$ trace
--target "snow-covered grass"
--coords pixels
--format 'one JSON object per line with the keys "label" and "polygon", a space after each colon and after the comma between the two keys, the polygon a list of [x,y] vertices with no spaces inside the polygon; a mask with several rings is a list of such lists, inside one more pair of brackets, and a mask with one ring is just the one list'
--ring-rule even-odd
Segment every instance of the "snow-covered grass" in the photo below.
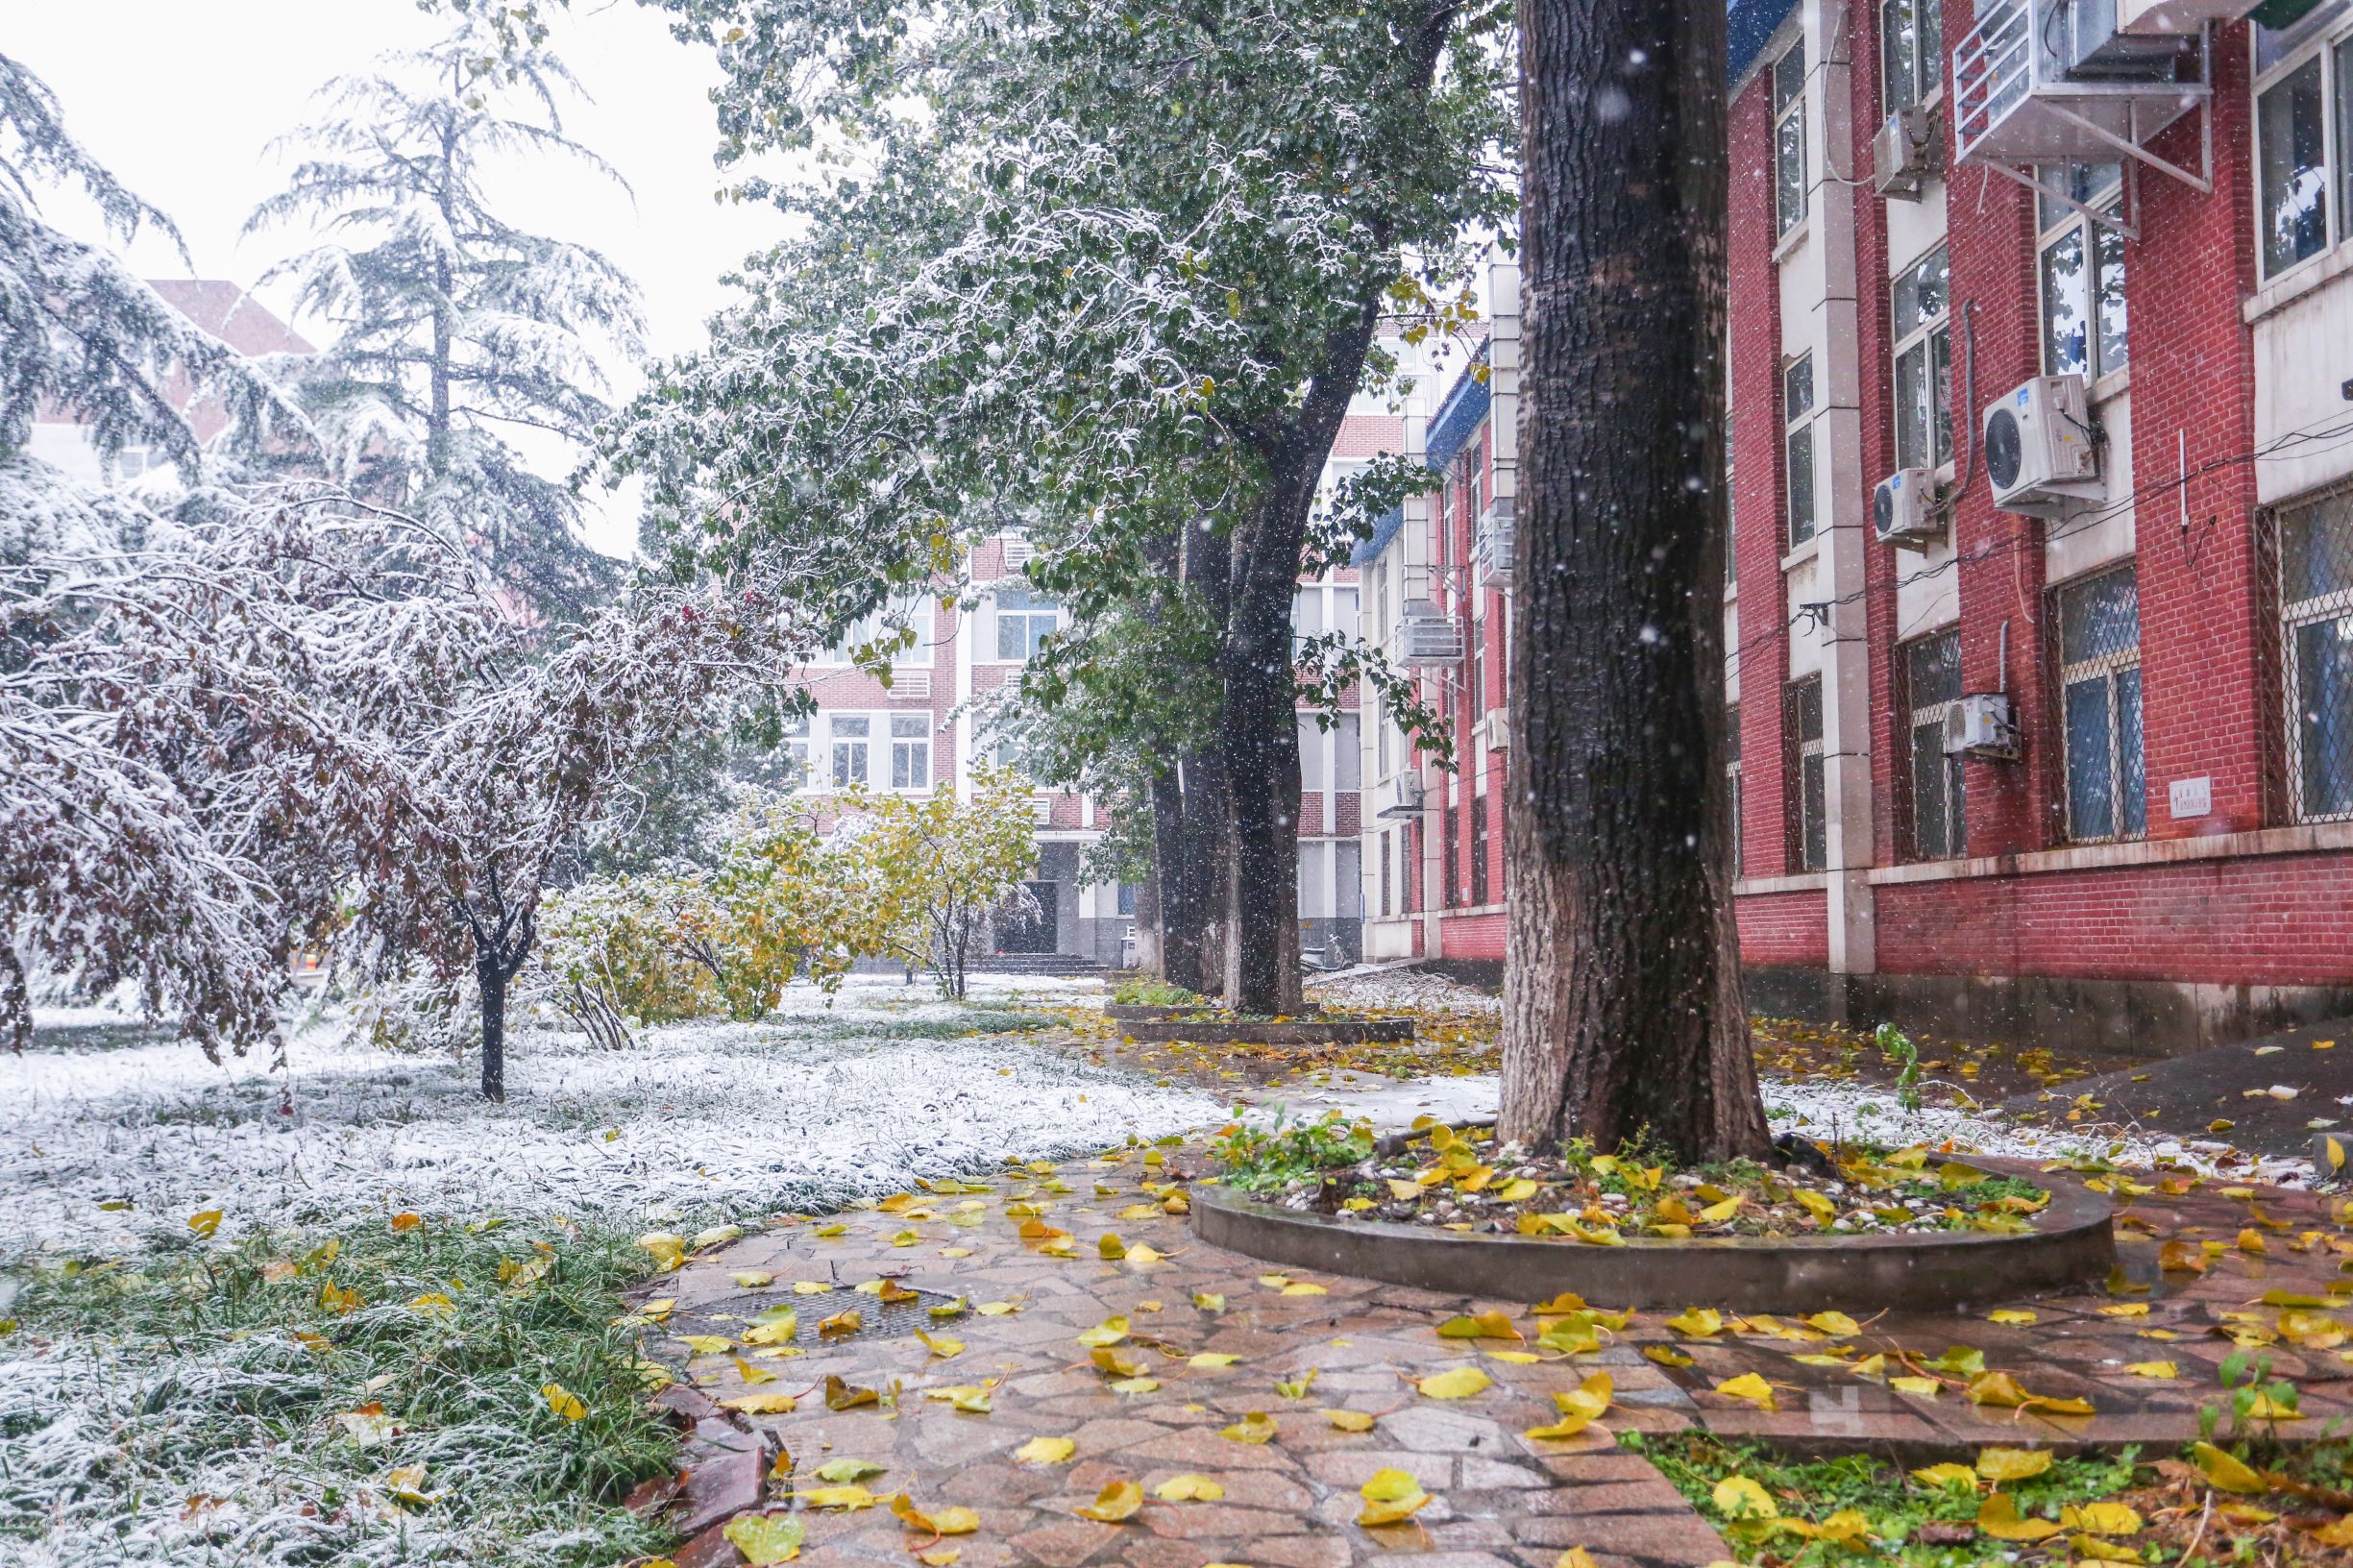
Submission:
{"label": "snow-covered grass", "polygon": [[[385,1054],[323,1024],[296,1037],[282,1073],[256,1057],[215,1067],[184,1043],[34,1053],[0,1061],[1,1256],[24,1247],[86,1248],[219,1208],[225,1235],[251,1226],[325,1223],[398,1212],[601,1216],[624,1222],[829,1206],[1014,1156],[1047,1156],[1184,1130],[1220,1117],[1215,1100],[1121,1077],[1013,1037],[956,1038],[957,1007],[860,991],[838,1008],[758,1025],[693,1023],[647,1031],[642,1049],[603,1053],[568,1035],[531,1034],[515,1043],[503,1107],[478,1098],[471,1061]],[[943,1039],[891,1038],[929,1024]]]}
{"label": "snow-covered grass", "polygon": [[[192,1568],[294,1561],[347,1568],[427,1560],[489,1566],[615,1564],[659,1546],[647,1526],[614,1506],[629,1481],[664,1470],[669,1440],[639,1412],[627,1340],[612,1329],[639,1231],[829,1206],[903,1188],[918,1177],[1095,1148],[1221,1120],[1218,1101],[1121,1077],[1009,1033],[1028,1008],[1069,1005],[1085,987],[989,985],[975,1009],[939,1002],[924,989],[857,982],[836,1004],[797,992],[787,1015],[761,1025],[694,1024],[647,1031],[640,1049],[603,1053],[567,1035],[527,1033],[511,1046],[506,1105],[478,1099],[473,1061],[382,1053],[319,1022],[295,1035],[282,1071],[257,1058],[215,1067],[185,1043],[132,1043],[86,1015],[23,1057],[0,1062],[0,1560],[43,1568],[158,1562]],[[539,1392],[550,1382],[582,1398],[587,1417],[571,1423]],[[187,1221],[221,1212],[209,1237]],[[436,1500],[399,1505],[401,1488]]]}

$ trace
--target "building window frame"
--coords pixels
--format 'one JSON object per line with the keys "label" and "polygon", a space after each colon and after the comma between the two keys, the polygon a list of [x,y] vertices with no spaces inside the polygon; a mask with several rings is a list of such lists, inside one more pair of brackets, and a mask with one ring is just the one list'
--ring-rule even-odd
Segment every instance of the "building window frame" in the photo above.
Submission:
{"label": "building window frame", "polygon": [[[2278,556],[2282,681],[2291,817],[2297,823],[2353,821],[2353,485],[2341,484],[2271,509]],[[2313,537],[2299,538],[2298,523],[2311,521]]]}
{"label": "building window frame", "polygon": [[1036,656],[1045,638],[1056,630],[1060,624],[1060,606],[1055,600],[1025,587],[999,588],[994,595],[994,660],[998,663],[1023,663]]}
{"label": "building window frame", "polygon": [[1784,429],[1784,550],[1795,551],[1812,541],[1819,532],[1819,462],[1814,428],[1820,412],[1811,352],[1791,357],[1781,372],[1782,414]]}
{"label": "building window frame", "polygon": [[1774,189],[1777,243],[1794,233],[1808,215],[1810,174],[1806,144],[1806,56],[1802,34],[1769,67],[1775,147],[1775,181]]}
{"label": "building window frame", "polygon": [[1897,468],[1922,467],[1949,472],[1954,457],[1950,398],[1949,259],[1947,243],[1941,240],[1890,281],[1893,422]]}
{"label": "building window frame", "polygon": [[[2040,362],[2046,375],[2078,374],[2093,382],[2128,365],[2129,353],[2123,230],[2119,227],[2125,194],[2125,171],[2120,163],[2075,162],[2038,166],[2036,268]],[[2071,201],[2059,201],[2047,191],[2065,191]],[[2060,346],[2069,338],[2075,344],[2071,352]]]}
{"label": "building window frame", "polygon": [[[2250,28],[2253,161],[2250,195],[2254,205],[2254,240],[2260,281],[2267,285],[2328,254],[2353,235],[2353,12],[2316,12],[2307,22],[2276,31],[2256,24]],[[2283,210],[2300,185],[2316,199],[2300,214]],[[2297,98],[2308,83],[2310,112],[2299,112]]]}
{"label": "building window frame", "polygon": [[2069,843],[2123,842],[2146,838],[2146,793],[2137,564],[2129,561],[2089,573],[2050,591],[2058,647],[2057,728],[2061,753],[2061,817]]}
{"label": "building window frame", "polygon": [[1789,868],[1794,872],[1823,871],[1827,865],[1826,781],[1823,677],[1819,673],[1791,681],[1784,687],[1784,722]]}
{"label": "building window frame", "polygon": [[894,792],[918,794],[928,793],[932,787],[932,721],[927,713],[895,713],[889,716],[889,739],[891,762],[891,787]]}
{"label": "building window frame", "polygon": [[1965,771],[1961,757],[1945,753],[1944,741],[1949,715],[1963,696],[1958,627],[1949,627],[1899,645],[1898,659],[1909,719],[1906,739],[1910,817],[1904,844],[1906,858],[1917,861],[1957,859],[1967,854]]}
{"label": "building window frame", "polygon": [[814,725],[812,714],[804,712],[785,715],[780,722],[781,735],[779,749],[782,755],[786,789],[793,791],[805,791],[812,787],[811,757]]}
{"label": "building window frame", "polygon": [[826,719],[828,771],[826,776],[832,791],[870,787],[872,775],[873,715],[866,713],[828,713]]}
{"label": "building window frame", "polygon": [[1942,99],[1944,60],[1942,17],[1942,0],[1881,0],[1879,11],[1881,56],[1882,116],[1889,116],[1905,108],[1937,103]]}
{"label": "building window frame", "polygon": [[1728,797],[1729,851],[1733,875],[1736,879],[1743,871],[1743,854],[1741,732],[1738,703],[1734,702],[1727,708],[1727,760],[1725,766]]}

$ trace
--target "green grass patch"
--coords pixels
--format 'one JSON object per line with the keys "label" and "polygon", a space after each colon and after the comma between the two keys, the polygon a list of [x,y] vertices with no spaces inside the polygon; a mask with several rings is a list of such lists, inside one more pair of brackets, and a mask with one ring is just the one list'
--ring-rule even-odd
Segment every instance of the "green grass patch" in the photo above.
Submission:
{"label": "green grass patch", "polygon": [[[1806,1461],[1776,1459],[1762,1450],[1690,1432],[1648,1437],[1634,1432],[1620,1435],[1621,1445],[1647,1458],[1750,1562],[1768,1560],[1800,1568],[1868,1561],[1909,1568],[1974,1568],[2008,1559],[2019,1549],[1974,1531],[1983,1493],[1966,1482],[1930,1482],[1873,1456]],[[2064,1506],[2113,1498],[2133,1488],[2140,1467],[2133,1450],[2115,1457],[2056,1458],[2043,1474],[2001,1483],[2024,1516],[2055,1516]],[[1807,1538],[1761,1517],[1755,1506],[1730,1498],[1731,1507],[1718,1505],[1719,1486],[1737,1476],[1760,1486],[1778,1519],[1819,1525],[1844,1512],[1860,1513],[1867,1522],[1871,1544]]]}
{"label": "green grass patch", "polygon": [[1044,1014],[994,1009],[970,1009],[947,1017],[897,1019],[858,1019],[793,1020],[795,1038],[810,1037],[832,1040],[915,1040],[954,1041],[976,1036],[1029,1033],[1066,1025],[1067,1020]]}
{"label": "green grass patch", "polygon": [[1207,1000],[1198,993],[1153,977],[1140,977],[1122,982],[1114,992],[1111,999],[1114,1005],[1180,1007],[1204,1005]]}
{"label": "green grass patch", "polygon": [[39,1259],[11,1271],[14,1331],[0,1347],[0,1541],[39,1541],[55,1563],[436,1562],[587,1568],[625,1561],[667,1546],[670,1532],[618,1507],[632,1484],[674,1467],[675,1436],[645,1409],[647,1385],[620,1290],[648,1264],[624,1235],[566,1226],[426,1220],[399,1231],[380,1218],[344,1227],[209,1241],[186,1233],[159,1237],[143,1254],[109,1260]]}

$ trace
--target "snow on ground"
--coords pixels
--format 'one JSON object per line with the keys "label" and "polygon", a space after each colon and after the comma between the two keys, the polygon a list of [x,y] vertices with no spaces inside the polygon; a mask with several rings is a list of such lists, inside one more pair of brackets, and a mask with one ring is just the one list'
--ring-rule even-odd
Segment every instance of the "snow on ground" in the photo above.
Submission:
{"label": "snow on ground", "polygon": [[1309,999],[1330,1008],[1423,1009],[1468,1014],[1500,1015],[1500,999],[1412,963],[1363,966],[1307,980],[1306,989]]}
{"label": "snow on ground", "polygon": [[[392,1054],[348,1039],[331,1022],[298,1034],[282,1073],[257,1055],[217,1067],[181,1041],[101,1049],[42,1049],[0,1061],[0,1185],[14,1200],[0,1210],[0,1257],[31,1245],[85,1247],[217,1207],[234,1228],[398,1212],[605,1214],[623,1220],[832,1205],[1016,1156],[1046,1157],[1176,1132],[1222,1118],[1216,1100],[1098,1069],[1012,1037],[891,1039],[893,1025],[952,1024],[960,1009],[894,984],[851,986],[835,1008],[797,994],[787,1017],[759,1025],[696,1023],[647,1030],[639,1050],[600,1052],[574,1036],[530,1033],[509,1049],[507,1104],[480,1101],[474,1059]],[[1071,995],[1066,981],[1057,989],[992,985],[975,1000],[1019,1007]]]}

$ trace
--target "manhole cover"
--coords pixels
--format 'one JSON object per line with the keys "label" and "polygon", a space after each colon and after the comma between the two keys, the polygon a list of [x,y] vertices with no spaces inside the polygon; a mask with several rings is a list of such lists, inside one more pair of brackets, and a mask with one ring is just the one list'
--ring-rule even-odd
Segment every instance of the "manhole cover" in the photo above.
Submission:
{"label": "manhole cover", "polygon": [[[674,1309],[658,1330],[671,1340],[686,1335],[711,1335],[740,1342],[746,1331],[759,1323],[762,1312],[773,1308],[788,1308],[797,1314],[797,1330],[791,1340],[778,1339],[753,1348],[770,1348],[789,1344],[807,1350],[833,1343],[904,1337],[938,1326],[929,1310],[948,1305],[957,1298],[944,1293],[918,1290],[906,1298],[885,1301],[873,1294],[840,1288],[821,1295],[797,1295],[788,1290],[756,1288]],[[851,1311],[858,1313],[859,1326],[854,1334],[822,1335],[820,1324]]]}

